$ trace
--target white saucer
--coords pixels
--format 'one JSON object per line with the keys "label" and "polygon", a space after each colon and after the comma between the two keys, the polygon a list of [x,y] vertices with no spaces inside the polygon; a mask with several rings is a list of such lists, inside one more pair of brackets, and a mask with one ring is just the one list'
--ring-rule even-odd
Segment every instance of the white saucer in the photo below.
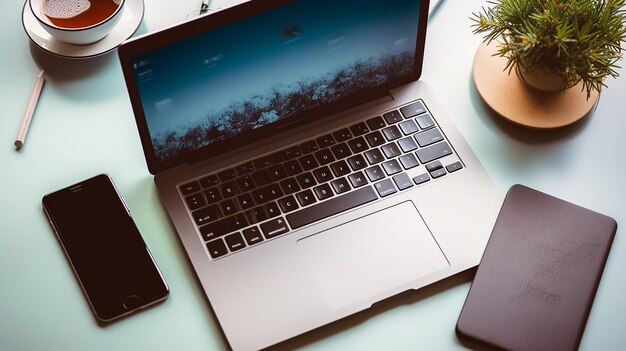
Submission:
{"label": "white saucer", "polygon": [[24,29],[30,40],[42,49],[52,54],[67,58],[87,58],[102,55],[115,49],[124,41],[134,34],[143,19],[144,11],[144,5],[143,0],[126,0],[122,15],[119,22],[109,34],[101,40],[92,44],[84,45],[78,45],[66,43],[54,38],[47,32],[43,28],[29,8],[27,0],[23,9],[22,19]]}

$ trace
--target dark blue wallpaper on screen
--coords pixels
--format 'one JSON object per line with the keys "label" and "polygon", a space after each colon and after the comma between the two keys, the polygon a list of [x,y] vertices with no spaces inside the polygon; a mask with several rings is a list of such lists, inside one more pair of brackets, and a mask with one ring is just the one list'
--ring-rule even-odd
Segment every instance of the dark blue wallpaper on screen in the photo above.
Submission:
{"label": "dark blue wallpaper on screen", "polygon": [[420,0],[399,0],[384,2],[377,0],[299,0],[269,11],[150,52],[134,60],[134,70],[145,115],[157,158],[163,160],[171,158],[186,150],[193,150],[288,117],[302,111],[352,95],[359,89],[378,86],[392,80],[412,73],[416,41]]}

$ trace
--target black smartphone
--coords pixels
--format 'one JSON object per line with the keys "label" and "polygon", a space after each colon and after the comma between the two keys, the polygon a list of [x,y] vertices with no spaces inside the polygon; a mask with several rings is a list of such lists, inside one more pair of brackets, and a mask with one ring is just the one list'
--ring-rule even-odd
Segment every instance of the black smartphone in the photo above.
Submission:
{"label": "black smartphone", "polygon": [[169,293],[169,289],[153,258],[132,218],[129,210],[108,175],[103,174],[46,195],[42,199],[44,211],[75,273],[97,319],[103,322],[108,322],[166,299]]}

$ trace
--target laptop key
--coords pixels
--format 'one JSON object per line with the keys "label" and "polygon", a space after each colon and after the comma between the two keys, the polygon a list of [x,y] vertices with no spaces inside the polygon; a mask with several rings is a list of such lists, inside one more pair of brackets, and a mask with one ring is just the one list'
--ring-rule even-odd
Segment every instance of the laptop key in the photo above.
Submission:
{"label": "laptop key", "polygon": [[197,181],[193,181],[182,185],[181,184],[180,189],[183,195],[188,195],[201,190],[200,185]]}
{"label": "laptop key", "polygon": [[440,161],[435,161],[425,165],[427,171],[430,172],[437,170],[443,167],[443,166]]}
{"label": "laptop key", "polygon": [[350,190],[351,188],[349,183],[346,178],[341,178],[334,180],[330,183],[337,194],[341,194]]}
{"label": "laptop key", "polygon": [[373,165],[381,162],[385,160],[385,159],[383,155],[380,150],[376,148],[376,149],[369,150],[364,153],[365,156],[370,164]]}
{"label": "laptop key", "polygon": [[238,214],[233,216],[227,217],[200,227],[200,233],[202,234],[205,241],[208,241],[213,239],[238,230],[248,225],[247,219],[245,218],[244,214]]}
{"label": "laptop key", "polygon": [[206,205],[206,202],[204,198],[201,193],[197,193],[186,197],[185,200],[190,210],[192,211],[202,207]]}
{"label": "laptop key", "polygon": [[430,115],[429,114],[425,114],[425,115],[417,117],[416,120],[421,129],[427,129],[432,127],[435,125]]}
{"label": "laptop key", "polygon": [[316,139],[317,143],[318,144],[320,148],[325,148],[334,144],[335,144],[335,141],[332,135],[331,134],[327,134]]}
{"label": "laptop key", "polygon": [[200,184],[201,184],[203,188],[208,188],[218,184],[219,182],[218,176],[213,174],[200,179]]}
{"label": "laptop key", "polygon": [[308,154],[318,150],[319,148],[317,144],[314,140],[310,140],[301,144],[300,145],[301,152],[304,154]]}
{"label": "laptop key", "polygon": [[258,227],[254,226],[255,227],[248,228],[242,231],[242,233],[248,245],[253,245],[258,243],[264,240]]}
{"label": "laptop key", "polygon": [[421,101],[417,101],[400,109],[405,118],[409,118],[426,112],[426,110],[422,102]]}
{"label": "laptop key", "polygon": [[215,203],[222,200],[222,197],[217,187],[213,187],[213,188],[206,190],[204,193],[208,203],[209,204]]}
{"label": "laptop key", "polygon": [[316,202],[316,200],[314,196],[312,191],[308,189],[296,194],[296,198],[297,198],[301,206],[305,206],[310,205]]}
{"label": "laptop key", "polygon": [[299,161],[303,169],[303,170],[308,171],[313,169],[319,166],[319,165],[314,156],[312,155],[306,155],[304,156],[299,158]]}
{"label": "laptop key", "polygon": [[304,189],[311,187],[317,184],[313,175],[311,172],[307,172],[300,175],[296,177],[297,180],[301,188]]}
{"label": "laptop key", "polygon": [[383,145],[381,149],[385,156],[389,159],[393,158],[401,154],[402,153],[401,151],[395,142],[391,142],[391,143]]}
{"label": "laptop key", "polygon": [[354,136],[359,136],[367,133],[370,131],[366,124],[364,122],[360,122],[360,123],[355,124],[350,127],[350,130]]}
{"label": "laptop key", "polygon": [[340,159],[348,157],[352,155],[352,153],[350,149],[346,143],[340,143],[342,144],[338,144],[331,147],[331,150],[336,159]]}
{"label": "laptop key", "polygon": [[293,196],[288,196],[277,201],[283,213],[286,213],[291,212],[299,208],[298,204]]}
{"label": "laptop key", "polygon": [[371,181],[375,181],[381,179],[385,177],[385,175],[381,168],[377,165],[371,167],[366,169],[365,172],[368,177]]}
{"label": "laptop key", "polygon": [[419,129],[415,123],[411,120],[407,120],[400,123],[399,126],[402,131],[405,135],[408,135],[417,132]]}
{"label": "laptop key", "polygon": [[447,174],[447,173],[445,168],[441,168],[430,172],[430,174],[433,179],[438,178]]}
{"label": "laptop key", "polygon": [[288,176],[293,176],[302,172],[303,170],[297,160],[291,160],[285,163],[284,164],[284,168]]}
{"label": "laptop key", "polygon": [[284,150],[282,150],[274,153],[269,156],[270,162],[273,165],[279,164],[287,160],[287,157]]}
{"label": "laptop key", "polygon": [[220,203],[220,207],[222,211],[225,216],[229,216],[234,214],[238,212],[238,210],[233,200],[231,198]]}
{"label": "laptop key", "polygon": [[417,185],[424,183],[430,180],[428,173],[424,173],[422,174],[412,178],[413,182]]}
{"label": "laptop key", "polygon": [[257,160],[252,161],[253,166],[254,164],[254,169],[262,169],[268,167],[272,165],[272,159],[268,156],[264,156],[266,157],[262,157],[255,159]]}
{"label": "laptop key", "polygon": [[247,219],[246,219],[244,215],[242,213],[226,218],[226,222],[228,226],[228,231],[230,232],[241,229],[242,228],[248,225]]}
{"label": "laptop key", "polygon": [[348,162],[353,171],[356,171],[364,168],[367,167],[367,163],[363,157],[362,155],[358,154],[347,159]]}
{"label": "laptop key", "polygon": [[428,163],[436,159],[452,154],[452,150],[448,143],[444,141],[422,149],[416,151],[415,153],[421,162],[423,164]]}
{"label": "laptop key", "polygon": [[382,163],[382,166],[385,171],[388,175],[392,175],[398,173],[402,171],[402,169],[398,162],[394,159]]}
{"label": "laptop key", "polygon": [[424,147],[429,145],[440,141],[444,139],[441,133],[438,128],[434,128],[417,134],[415,134],[415,138],[418,143],[421,147]]}
{"label": "laptop key", "polygon": [[382,117],[378,116],[377,117],[371,118],[366,121],[366,123],[369,129],[373,131],[379,129],[383,128],[386,126],[385,122]]}
{"label": "laptop key", "polygon": [[268,219],[267,213],[266,212],[263,206],[259,206],[245,212],[245,215],[250,225],[251,224],[255,224],[265,220]]}
{"label": "laptop key", "polygon": [[237,177],[236,176],[234,169],[228,169],[218,173],[218,178],[221,180],[219,181],[225,182],[233,179]]}
{"label": "laptop key", "polygon": [[295,158],[300,157],[302,154],[300,148],[297,146],[293,146],[282,151],[282,152],[284,155],[284,160],[291,160]]}
{"label": "laptop key", "polygon": [[320,165],[325,165],[335,161],[335,158],[332,153],[330,149],[324,149],[317,151],[315,154],[315,156]]}
{"label": "laptop key", "polygon": [[237,232],[229,235],[224,238],[225,241],[227,246],[231,252],[234,252],[244,248],[246,245],[243,237],[241,233]]}
{"label": "laptop key", "polygon": [[284,168],[281,164],[278,164],[270,167],[266,170],[269,176],[272,181],[279,181],[286,178],[287,176],[286,170]]}
{"label": "laptop key", "polygon": [[393,183],[390,179],[386,179],[374,184],[375,187],[378,193],[381,197],[389,196],[390,195],[397,192],[397,191]]}
{"label": "laptop key", "polygon": [[271,179],[269,175],[266,171],[265,169],[260,169],[262,170],[257,171],[252,174],[252,180],[253,178],[255,184],[260,187],[270,183]]}
{"label": "laptop key", "polygon": [[253,207],[254,206],[254,202],[251,195],[248,192],[237,197],[237,203],[242,210],[245,210]]}
{"label": "laptop key", "polygon": [[418,148],[418,146],[414,139],[410,137],[407,137],[399,140],[398,139],[398,143],[403,152],[409,152]]}
{"label": "laptop key", "polygon": [[255,169],[260,170],[269,166],[272,164],[270,158],[268,157],[263,157],[256,159],[253,161],[252,162]]}
{"label": "laptop key", "polygon": [[366,135],[365,137],[371,147],[375,147],[381,145],[385,143],[385,140],[380,131],[375,131]]}
{"label": "laptop key", "polygon": [[384,118],[388,124],[393,124],[399,122],[403,120],[403,118],[399,111],[398,110],[394,110],[384,114],[383,115]]}
{"label": "laptop key", "polygon": [[247,162],[236,167],[235,170],[236,172],[239,176],[244,175],[250,173],[254,170],[252,163],[253,162]]}
{"label": "laptop key", "polygon": [[333,179],[333,176],[330,170],[327,166],[325,166],[314,170],[313,173],[318,183],[323,183],[329,181]]}
{"label": "laptop key", "polygon": [[274,219],[267,222],[261,224],[260,227],[266,239],[269,239],[285,233],[290,230],[282,217],[280,218]]}
{"label": "laptop key", "polygon": [[220,208],[216,205],[212,205],[192,212],[192,214],[197,225],[200,226],[209,223],[218,219],[221,217]]}
{"label": "laptop key", "polygon": [[348,144],[353,152],[354,153],[359,153],[368,149],[368,145],[363,137],[357,137],[357,138],[349,140]]}
{"label": "laptop key", "polygon": [[260,205],[270,201],[272,201],[284,195],[278,184],[272,184],[265,187],[252,191],[252,196],[255,202]]}
{"label": "laptop key", "polygon": [[229,198],[239,194],[240,193],[235,181],[228,181],[230,182],[223,183],[220,187],[221,192],[223,197],[225,198]]}
{"label": "laptop key", "polygon": [[348,128],[344,128],[333,133],[333,135],[337,142],[342,142],[352,138],[352,134]]}
{"label": "laptop key", "polygon": [[416,157],[412,154],[407,154],[400,157],[399,156],[399,160],[403,167],[407,170],[415,167],[419,165],[419,163]]}
{"label": "laptop key", "polygon": [[246,175],[237,179],[237,183],[241,191],[248,191],[254,188],[255,186],[251,176],[250,175]]}
{"label": "laptop key", "polygon": [[268,217],[269,218],[273,218],[279,215],[280,215],[280,211],[276,202],[271,202],[265,205],[264,204],[264,209]]}
{"label": "laptop key", "polygon": [[348,177],[353,187],[356,188],[366,185],[368,182],[363,172],[359,171],[359,172],[354,173],[349,176]]}
{"label": "laptop key", "polygon": [[388,141],[392,141],[400,138],[403,136],[399,129],[394,125],[393,125],[382,130],[385,137]]}
{"label": "laptop key", "polygon": [[[334,196],[334,195],[328,183],[327,183],[320,185],[313,188],[313,190],[315,194],[320,201],[331,197]],[[287,211],[282,211],[285,212]]]}
{"label": "laptop key", "polygon": [[413,184],[411,180],[407,174],[406,173],[402,173],[393,177],[393,181],[394,181],[399,190],[404,190],[413,186]]}
{"label": "laptop key", "polygon": [[345,161],[341,160],[334,163],[330,165],[330,167],[336,177],[340,177],[349,174],[351,171],[348,165]]}
{"label": "laptop key", "polygon": [[318,204],[287,214],[286,218],[292,228],[295,229],[345,211],[378,199],[376,193],[371,186],[367,186],[337,197],[332,198],[322,203]]}
{"label": "laptop key", "polygon": [[294,178],[290,178],[283,180],[280,184],[284,194],[289,195],[301,190],[300,186],[298,184],[297,180]]}
{"label": "laptop key", "polygon": [[457,171],[463,168],[462,163],[458,161],[446,166],[446,170],[450,173]]}
{"label": "laptop key", "polygon": [[207,243],[206,245],[210,255],[213,259],[215,259],[224,255],[228,253],[227,247],[222,239],[218,239]]}

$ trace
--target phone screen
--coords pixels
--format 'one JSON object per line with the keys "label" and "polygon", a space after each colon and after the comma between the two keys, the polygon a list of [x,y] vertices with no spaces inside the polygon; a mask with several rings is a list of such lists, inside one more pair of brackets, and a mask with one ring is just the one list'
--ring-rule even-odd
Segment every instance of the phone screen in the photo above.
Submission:
{"label": "phone screen", "polygon": [[131,216],[110,179],[107,175],[100,175],[80,183],[47,195],[43,199],[43,206],[98,319],[106,322],[166,298],[169,290]]}

